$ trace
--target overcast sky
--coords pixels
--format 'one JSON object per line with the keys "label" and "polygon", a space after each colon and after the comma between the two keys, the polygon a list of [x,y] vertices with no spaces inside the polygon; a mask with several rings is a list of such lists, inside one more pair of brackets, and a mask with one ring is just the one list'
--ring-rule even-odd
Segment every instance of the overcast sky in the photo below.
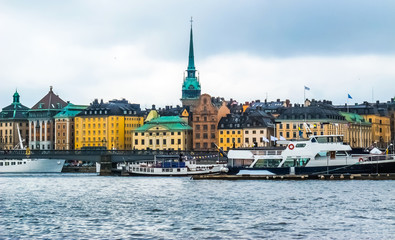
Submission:
{"label": "overcast sky", "polygon": [[193,15],[193,26],[196,67],[200,73],[202,92],[242,102],[258,99],[265,100],[290,99],[293,104],[303,102],[304,86],[308,86],[311,90],[306,92],[307,98],[332,100],[336,104],[347,103],[347,93],[353,97],[349,103],[377,100],[387,101],[395,96],[395,1],[345,0],[254,0],[144,1],[119,0],[27,1],[0,1],[0,108],[10,104],[16,88],[20,94],[22,104],[31,107],[45,95],[51,86],[62,99],[77,104],[88,104],[96,98],[107,100],[125,98],[144,107],[180,104],[183,75],[187,67],[190,24],[189,20]]}

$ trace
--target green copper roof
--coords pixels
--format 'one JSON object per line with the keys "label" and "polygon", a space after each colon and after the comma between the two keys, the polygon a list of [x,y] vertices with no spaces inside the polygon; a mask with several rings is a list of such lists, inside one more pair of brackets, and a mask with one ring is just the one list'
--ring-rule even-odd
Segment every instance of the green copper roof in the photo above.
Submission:
{"label": "green copper roof", "polygon": [[147,122],[142,126],[136,129],[137,132],[143,132],[155,127],[155,128],[160,126],[161,127],[165,128],[170,131],[192,130],[192,126],[191,128],[187,123],[187,121],[183,119],[178,116],[165,116],[157,118],[151,120],[151,121]]}
{"label": "green copper roof", "polygon": [[82,111],[84,110],[89,106],[80,105],[76,105],[69,103],[66,107],[62,109],[59,113],[54,116],[54,118],[69,118],[74,117]]}
{"label": "green copper roof", "polygon": [[364,125],[370,125],[370,123],[365,121],[365,120],[361,115],[354,113],[344,112],[340,112],[339,111],[340,115],[344,116],[346,121],[350,123],[360,123]]}

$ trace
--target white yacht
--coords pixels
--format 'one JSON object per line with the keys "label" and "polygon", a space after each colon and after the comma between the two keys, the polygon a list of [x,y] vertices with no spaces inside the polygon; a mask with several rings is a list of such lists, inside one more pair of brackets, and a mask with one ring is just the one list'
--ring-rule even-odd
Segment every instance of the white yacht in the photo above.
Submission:
{"label": "white yacht", "polygon": [[350,146],[343,143],[343,136],[339,135],[325,135],[321,136],[311,136],[310,138],[296,141],[277,141],[287,147],[282,150],[241,150],[243,149],[230,150],[228,154],[228,166],[230,174],[256,174],[267,175],[276,174],[280,175],[293,174],[319,174],[374,173],[395,173],[395,159],[394,155],[374,154],[367,154],[351,155],[350,152],[352,150]]}

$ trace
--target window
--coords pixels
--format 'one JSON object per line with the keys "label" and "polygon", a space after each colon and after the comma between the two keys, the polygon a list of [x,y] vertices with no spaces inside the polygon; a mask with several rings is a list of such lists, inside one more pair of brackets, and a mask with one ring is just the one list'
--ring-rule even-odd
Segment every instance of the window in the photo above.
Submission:
{"label": "window", "polygon": [[203,125],[203,130],[207,130],[208,129],[207,125]]}
{"label": "window", "polygon": [[286,129],[289,129],[290,127],[290,125],[288,124],[286,124]]}
{"label": "window", "polygon": [[215,125],[213,123],[211,126],[211,130],[215,130]]}
{"label": "window", "polygon": [[166,139],[163,139],[163,145],[166,145]]}
{"label": "window", "polygon": [[159,145],[160,144],[159,139],[156,139],[156,145]]}
{"label": "window", "polygon": [[153,144],[153,140],[151,139],[149,139],[149,145],[152,145]]}
{"label": "window", "polygon": [[220,143],[223,143],[223,138],[220,138]]}
{"label": "window", "polygon": [[196,130],[200,130],[200,125],[197,124],[196,126]]}
{"label": "window", "polygon": [[200,133],[196,133],[195,136],[196,139],[200,139]]}
{"label": "window", "polygon": [[211,139],[215,139],[215,133],[211,133]]}
{"label": "window", "polygon": [[245,143],[249,143],[249,138],[245,138]]}
{"label": "window", "polygon": [[208,139],[208,134],[207,133],[203,133],[203,139]]}

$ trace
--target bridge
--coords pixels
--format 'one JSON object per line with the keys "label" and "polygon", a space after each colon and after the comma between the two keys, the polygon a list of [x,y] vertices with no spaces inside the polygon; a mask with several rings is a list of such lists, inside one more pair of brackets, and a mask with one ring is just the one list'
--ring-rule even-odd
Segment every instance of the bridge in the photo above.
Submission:
{"label": "bridge", "polygon": [[56,160],[60,159],[65,160],[75,160],[82,161],[97,162],[101,164],[101,170],[100,175],[111,175],[111,171],[113,167],[113,164],[124,162],[143,161],[152,161],[156,159],[177,159],[183,156],[194,157],[198,160],[215,160],[217,159],[224,160],[224,157],[220,157],[218,151],[208,152],[174,151],[170,150],[0,150],[0,160],[9,159],[51,159]]}

